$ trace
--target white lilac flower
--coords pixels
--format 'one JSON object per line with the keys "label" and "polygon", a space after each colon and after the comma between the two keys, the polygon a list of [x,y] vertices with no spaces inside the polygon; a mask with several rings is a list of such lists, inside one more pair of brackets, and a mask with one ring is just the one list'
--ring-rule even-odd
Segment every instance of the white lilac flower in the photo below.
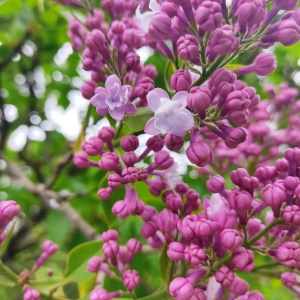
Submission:
{"label": "white lilac flower", "polygon": [[127,85],[122,86],[120,79],[115,75],[110,75],[107,79],[105,83],[105,88],[99,86],[95,91],[95,95],[91,99],[91,104],[97,108],[97,114],[104,116],[108,113],[112,116],[112,118],[118,121],[123,119],[125,113],[131,115],[136,112],[136,107],[132,103],[128,102],[132,90],[131,86]]}
{"label": "white lilac flower", "polygon": [[154,13],[160,11],[160,6],[157,2],[156,0],[151,0],[149,4],[149,7],[150,11],[147,11],[143,13],[142,14],[140,10],[140,6],[137,8],[136,13],[136,17],[139,23],[140,28],[146,33],[148,32],[149,27],[151,20],[152,17]]}
{"label": "white lilac flower", "polygon": [[166,92],[160,88],[156,88],[148,93],[147,98],[148,105],[151,110],[155,113],[153,118],[148,121],[145,126],[145,132],[152,135],[169,133],[178,136],[184,136],[188,130],[194,126],[194,118],[191,112],[186,109],[187,103],[187,99],[188,93],[183,91],[175,94],[171,101]]}

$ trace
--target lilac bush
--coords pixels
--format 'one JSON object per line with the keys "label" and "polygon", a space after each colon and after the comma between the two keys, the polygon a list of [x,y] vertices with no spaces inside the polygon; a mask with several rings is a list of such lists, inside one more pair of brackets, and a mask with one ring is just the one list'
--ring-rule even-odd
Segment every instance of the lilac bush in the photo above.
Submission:
{"label": "lilac bush", "polygon": [[[82,141],[81,150],[74,154],[73,161],[78,168],[96,168],[103,171],[103,184],[98,191],[99,200],[112,205],[110,213],[122,219],[134,216],[141,222],[140,239],[131,238],[122,246],[119,234],[113,227],[102,233],[101,255],[88,257],[87,268],[89,272],[119,281],[123,288],[107,290],[95,279],[90,285],[89,300],[127,298],[138,299],[135,292],[143,279],[132,265],[135,257],[150,252],[160,253],[163,286],[144,299],[175,299],[179,300],[198,299],[265,299],[260,291],[252,290],[243,273],[263,274],[264,269],[274,267],[274,276],[299,297],[300,246],[299,241],[300,209],[300,127],[298,91],[284,82],[277,86],[269,85],[264,88],[270,99],[261,100],[255,88],[246,84],[242,76],[252,73],[259,76],[267,76],[275,70],[276,62],[271,46],[278,42],[287,47],[300,41],[300,16],[297,1],[272,1],[260,0],[234,0],[230,5],[224,1],[165,0],[138,1],[103,0],[98,7],[86,7],[91,1],[61,1],[56,2],[78,8],[86,6],[84,23],[74,18],[69,20],[68,35],[72,42],[73,50],[82,53],[82,68],[91,75],[81,88],[82,95],[96,111],[100,118],[106,117],[111,125],[102,127],[96,135]],[[175,152],[180,153],[182,160],[198,174],[206,174],[206,194],[200,195],[195,188],[179,174]],[[165,82],[156,86],[158,73],[155,66],[143,63],[140,55],[148,47],[168,60],[165,70]],[[7,225],[21,210],[14,201],[0,202],[0,215],[1,241]],[[33,274],[59,249],[52,241],[45,241],[43,251],[33,268]],[[22,281],[24,288],[24,300],[40,299],[39,291],[30,287],[30,276]],[[157,207],[139,196],[142,185],[160,203]],[[234,63],[243,53],[256,55],[246,66]],[[141,136],[147,133],[145,146],[141,144]],[[259,263],[259,257],[267,258],[265,266]],[[282,126],[279,121],[288,117],[288,124]],[[114,197],[117,191],[124,191],[120,199]],[[128,126],[128,120],[133,120],[134,126]]]}

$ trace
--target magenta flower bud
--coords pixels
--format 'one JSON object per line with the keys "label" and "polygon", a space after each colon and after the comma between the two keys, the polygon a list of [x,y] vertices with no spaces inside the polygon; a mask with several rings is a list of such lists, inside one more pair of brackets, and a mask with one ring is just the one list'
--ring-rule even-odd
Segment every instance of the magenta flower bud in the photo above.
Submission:
{"label": "magenta flower bud", "polygon": [[173,165],[174,161],[174,159],[170,156],[169,152],[168,152],[164,150],[160,150],[155,156],[154,160],[157,165],[157,167],[161,168],[161,169],[165,170],[169,168]]}
{"label": "magenta flower bud", "polygon": [[164,146],[164,141],[158,136],[154,136],[152,137],[147,141],[146,146],[151,150],[155,152],[161,151]]}
{"label": "magenta flower bud", "polygon": [[171,194],[168,194],[165,200],[167,207],[171,209],[172,211],[177,212],[178,210],[178,209],[182,208],[183,202],[182,204],[182,199],[179,195],[174,193],[169,193]]}
{"label": "magenta flower bud", "polygon": [[205,254],[204,250],[199,247],[198,245],[193,245],[193,244],[184,248],[184,259],[191,264],[196,266],[200,264],[202,264],[203,261],[207,259],[207,255]]}
{"label": "magenta flower bud", "polygon": [[220,237],[220,241],[222,246],[226,249],[230,250],[234,250],[241,246],[243,242],[243,240],[241,236],[237,230],[233,229],[225,229],[221,232]]}
{"label": "magenta flower bud", "polygon": [[184,238],[188,240],[192,240],[196,235],[194,230],[195,228],[195,223],[198,219],[198,217],[194,215],[188,215],[180,222],[179,222],[177,226],[179,230],[182,234]]}
{"label": "magenta flower bud", "polygon": [[133,253],[138,253],[142,250],[142,246],[141,242],[134,238],[131,238],[131,239],[127,241],[126,245],[128,250],[132,252]]}
{"label": "magenta flower bud", "polygon": [[233,183],[241,187],[243,178],[248,177],[249,177],[248,171],[243,168],[238,168],[238,169],[231,172],[230,174],[230,178],[232,182]]}
{"label": "magenta flower bud", "polygon": [[4,227],[10,221],[20,213],[20,207],[15,201],[11,200],[7,200],[5,201],[1,201],[0,204],[0,227]]}
{"label": "magenta flower bud", "polygon": [[133,52],[129,53],[128,53],[125,60],[127,70],[129,71],[132,70],[137,70],[139,68],[140,64],[140,57],[137,53]]}
{"label": "magenta flower bud", "polygon": [[145,205],[144,211],[142,215],[141,216],[142,220],[145,222],[147,222],[153,219],[157,214],[157,210],[153,207],[151,206]]}
{"label": "magenta flower bud", "polygon": [[162,3],[162,4],[160,8],[161,11],[165,13],[171,18],[174,18],[172,17],[176,16],[178,10],[178,6],[174,3],[170,2],[166,2]]}
{"label": "magenta flower bud", "polygon": [[113,171],[119,168],[119,159],[117,155],[113,152],[107,152],[103,154],[101,159],[98,163],[100,168],[105,171]]}
{"label": "magenta flower bud", "polygon": [[104,141],[105,142],[110,142],[116,137],[116,133],[114,128],[106,126],[102,128],[98,133],[98,137]]}
{"label": "magenta flower bud", "polygon": [[205,118],[206,112],[206,108],[207,110],[210,106],[212,102],[212,97],[210,92],[208,89],[204,88],[193,87],[190,91],[190,92],[187,99],[187,104],[189,108],[197,113],[198,113],[201,118]]}
{"label": "magenta flower bud", "polygon": [[184,139],[175,135],[169,133],[165,135],[164,139],[165,145],[169,150],[176,151],[180,150],[184,144]]}
{"label": "magenta flower bud", "polygon": [[276,61],[275,56],[271,53],[260,53],[256,58],[254,62],[255,72],[257,75],[264,76],[268,75],[273,72],[276,68]]}
{"label": "magenta flower bud", "polygon": [[240,247],[233,251],[232,255],[232,259],[230,263],[231,266],[238,269],[243,272],[250,272],[255,266],[253,262],[254,256],[253,252],[250,250],[243,248],[245,247]]}
{"label": "magenta flower bud", "polygon": [[137,30],[130,28],[128,30],[127,28],[122,36],[122,39],[123,43],[127,45],[129,49],[136,49],[140,48],[143,44],[142,36]]}
{"label": "magenta flower bud", "polygon": [[123,283],[126,288],[131,292],[133,290],[138,286],[140,282],[140,278],[138,272],[134,270],[126,270],[123,274]]}
{"label": "magenta flower bud", "polygon": [[246,294],[249,289],[249,285],[246,281],[242,279],[237,276],[235,276],[233,281],[231,285],[229,287],[230,292],[237,296],[243,295]]}
{"label": "magenta flower bud", "polygon": [[192,35],[188,34],[184,36],[181,36],[177,41],[177,49],[178,55],[182,60],[187,61],[194,62],[198,60],[199,60],[199,53],[200,49],[199,48],[199,44],[197,38]]}
{"label": "magenta flower bud", "polygon": [[187,91],[192,82],[192,78],[190,72],[187,70],[179,69],[171,76],[170,81],[171,88],[178,92],[181,91]]}
{"label": "magenta flower bud", "polygon": [[225,82],[232,84],[236,81],[236,75],[232,72],[224,68],[221,68],[214,72],[209,81],[209,88],[214,87],[218,89],[219,85]]}
{"label": "magenta flower bud", "polygon": [[111,174],[110,174],[107,179],[108,181],[108,185],[113,189],[117,189],[123,182],[122,176],[121,178],[120,175],[119,175],[115,173]]}
{"label": "magenta flower bud", "polygon": [[196,288],[194,289],[194,293],[192,297],[192,298],[189,299],[193,300],[205,300],[207,299],[206,294],[201,288]]}
{"label": "magenta flower bud", "polygon": [[154,39],[161,40],[168,38],[172,30],[171,27],[171,22],[170,18],[166,13],[160,12],[155,12],[152,16],[148,31],[149,33]]}
{"label": "magenta flower bud", "polygon": [[300,38],[300,28],[296,21],[292,19],[285,19],[287,20],[282,20],[278,22],[271,25],[266,35],[265,34],[261,40],[262,42],[263,43],[267,44],[272,43],[279,42],[285,46],[289,46],[294,44],[298,42]]}
{"label": "magenta flower bud", "polygon": [[266,166],[264,167],[260,167],[255,170],[254,176],[258,178],[261,183],[267,183],[271,181],[275,178],[276,174],[276,170],[275,167],[272,167]]}
{"label": "magenta flower bud", "polygon": [[296,205],[292,205],[290,206],[286,206],[283,211],[282,217],[282,221],[298,226],[300,226],[300,207]]}
{"label": "magenta flower bud", "polygon": [[49,240],[48,240],[44,242],[42,246],[42,250],[46,253],[47,253],[48,256],[54,255],[58,250],[58,245]]}
{"label": "magenta flower bud", "polygon": [[148,171],[144,168],[140,169],[138,171],[138,181],[143,181],[147,180],[148,176]]}
{"label": "magenta flower bud", "polygon": [[86,45],[92,50],[98,52],[103,52],[103,48],[106,48],[106,43],[107,43],[105,35],[100,30],[96,29],[93,30],[87,34],[86,41]]}
{"label": "magenta flower bud", "polygon": [[156,70],[155,66],[151,65],[148,65],[144,66],[142,70],[142,74],[144,74],[146,76],[151,78],[152,79],[156,78],[158,74],[157,69]]}
{"label": "magenta flower bud", "polygon": [[99,189],[98,194],[99,198],[100,198],[104,201],[109,200],[111,196],[111,194],[113,190],[113,189],[109,187],[107,188],[103,188]]}
{"label": "magenta flower bud", "polygon": [[109,240],[109,241],[104,243],[102,247],[102,251],[105,256],[105,257],[113,259],[118,255],[119,251],[119,246],[117,242],[113,240]]}
{"label": "magenta flower bud", "polygon": [[119,236],[118,232],[115,230],[111,229],[107,231],[102,233],[101,238],[103,242],[107,242],[111,240],[116,241],[118,240]]}
{"label": "magenta flower bud", "polygon": [[115,202],[112,208],[112,213],[121,218],[124,218],[128,216],[129,214],[128,207],[128,203],[122,200],[118,200],[120,201]]}
{"label": "magenta flower bud", "polygon": [[125,183],[131,183],[136,182],[138,178],[138,174],[136,169],[132,167],[127,167],[129,168],[125,168],[122,172],[122,176],[124,179]]}
{"label": "magenta flower bud", "polygon": [[95,90],[98,85],[95,81],[91,80],[87,80],[82,86],[80,89],[83,97],[88,100],[90,100],[95,94]]}
{"label": "magenta flower bud", "polygon": [[99,270],[102,263],[102,259],[99,257],[95,256],[91,258],[90,258],[88,262],[88,267],[87,265],[88,270],[92,273],[97,273]]}
{"label": "magenta flower bud", "polygon": [[[175,188],[176,192],[182,195],[188,192],[188,185],[185,183],[180,183],[176,184]],[[191,190],[191,192],[196,192],[192,190]]]}
{"label": "magenta flower bud", "polygon": [[176,277],[178,278],[173,279],[169,286],[169,291],[171,296],[174,297],[179,300],[187,300],[191,298],[194,292],[194,289],[192,283],[186,278],[180,277]]}
{"label": "magenta flower bud", "polygon": [[236,148],[237,146],[245,141],[247,137],[247,131],[243,128],[232,128],[227,134],[224,141],[227,147],[230,148]]}
{"label": "magenta flower bud", "polygon": [[230,25],[225,25],[220,28],[218,28],[214,30],[209,41],[207,51],[206,53],[210,60],[213,62],[218,55],[225,56],[233,53],[238,49],[239,45],[239,38],[234,35],[233,29]]}
{"label": "magenta flower bud", "polygon": [[212,159],[213,158],[213,154],[211,150],[206,143],[200,142],[195,143],[195,142],[190,144],[186,151],[187,158],[188,158],[190,162],[198,166],[199,167],[203,167],[207,165]]}
{"label": "magenta flower bud", "polygon": [[262,192],[262,197],[265,203],[272,208],[274,215],[274,217],[279,217],[279,213],[282,203],[286,200],[286,196],[284,186],[280,187],[273,184],[267,184],[264,188]]}
{"label": "magenta flower bud", "polygon": [[87,168],[89,165],[89,159],[88,155],[84,152],[78,152],[76,153],[75,153],[73,158],[73,162],[77,167],[82,168]]}
{"label": "magenta flower bud", "polygon": [[81,146],[84,151],[89,155],[91,156],[95,156],[103,153],[103,141],[100,139],[96,137],[92,137],[88,140],[90,141],[83,142]]}
{"label": "magenta flower bud", "polygon": [[40,294],[38,290],[32,289],[31,288],[27,286],[26,288],[25,286],[25,291],[24,293],[23,300],[40,300]]}
{"label": "magenta flower bud", "polygon": [[167,209],[163,209],[157,216],[156,221],[158,229],[159,229],[164,233],[170,233],[174,230],[175,230],[177,226],[177,222],[179,218],[178,215],[172,212]]}
{"label": "magenta flower bud", "polygon": [[234,280],[235,275],[234,274],[227,266],[223,266],[216,272],[215,277],[216,281],[221,284],[221,286],[225,288],[230,286]]}
{"label": "magenta flower bud", "polygon": [[156,180],[151,180],[149,183],[150,192],[155,196],[159,196],[162,191],[162,190],[166,188],[166,185],[162,180],[158,179],[154,179]]}
{"label": "magenta flower bud", "polygon": [[202,218],[200,219],[194,223],[193,229],[196,235],[200,237],[208,237],[214,233],[218,228],[218,226],[216,222],[209,220],[205,218]]}
{"label": "magenta flower bud", "polygon": [[279,246],[275,253],[276,258],[280,261],[280,263],[286,266],[290,267],[294,267],[299,264],[300,258],[300,251],[299,244],[296,242],[286,242]]}
{"label": "magenta flower bud", "polygon": [[192,189],[188,189],[186,193],[186,195],[187,201],[191,202],[195,202],[199,200],[199,195],[197,191],[196,193],[196,191]]}
{"label": "magenta flower bud", "polygon": [[296,6],[298,2],[298,0],[272,0],[273,3],[277,6],[279,10],[291,10],[296,7]]}
{"label": "magenta flower bud", "polygon": [[97,288],[90,293],[89,298],[91,300],[111,300],[120,297],[120,292],[117,291],[108,293],[105,289],[101,288]]}
{"label": "magenta flower bud", "polygon": [[293,288],[297,283],[297,278],[295,273],[285,272],[283,273],[282,273],[280,278],[283,284],[289,288]]}
{"label": "magenta flower bud", "polygon": [[131,215],[142,215],[142,214],[144,210],[145,205],[143,201],[139,200],[134,200],[136,201],[130,201],[127,206],[128,212]]}
{"label": "magenta flower bud", "polygon": [[147,239],[155,234],[158,228],[156,222],[155,222],[151,220],[146,223],[145,223],[141,229],[141,235],[145,238]]}
{"label": "magenta flower bud", "polygon": [[[129,167],[135,166],[133,165],[138,161],[138,157],[137,156],[134,152],[130,151],[128,152],[126,152],[122,157],[122,159],[125,165]],[[147,178],[146,176],[145,180]]]}
{"label": "magenta flower bud", "polygon": [[148,93],[149,92],[154,89],[154,82],[152,78],[148,77],[142,77],[138,82],[135,88],[134,93],[135,96],[141,98],[141,99],[145,99]]}
{"label": "magenta flower bud", "polygon": [[287,149],[284,153],[284,157],[288,162],[292,163],[296,163],[298,166],[300,163],[300,149],[298,148],[294,148],[292,149],[291,148]]}
{"label": "magenta flower bud", "polygon": [[139,141],[137,137],[135,136],[127,136],[123,138],[122,137],[120,144],[121,148],[125,151],[127,152],[134,151],[138,148],[139,144]]}
{"label": "magenta flower bud", "polygon": [[240,220],[244,225],[245,221],[246,223],[247,213],[251,211],[252,207],[252,196],[246,191],[245,190],[233,189],[230,193],[228,198],[228,202],[231,208],[235,210],[238,214],[240,218]]}
{"label": "magenta flower bud", "polygon": [[217,174],[215,175],[213,175],[210,179],[206,181],[206,186],[209,191],[213,193],[222,193],[225,189],[225,181],[223,177]]}
{"label": "magenta flower bud", "polygon": [[196,22],[199,26],[199,28],[205,32],[211,32],[213,31],[217,28],[221,26],[222,14],[222,9],[220,5],[216,2],[208,1],[203,1],[198,8],[195,13],[195,18]]}
{"label": "magenta flower bud", "polygon": [[299,185],[300,181],[298,177],[288,176],[284,179],[284,187],[289,190],[294,191],[298,185]]}
{"label": "magenta flower bud", "polygon": [[167,255],[170,259],[176,261],[180,261],[184,256],[184,248],[185,248],[183,244],[179,242],[171,242],[168,246]]}

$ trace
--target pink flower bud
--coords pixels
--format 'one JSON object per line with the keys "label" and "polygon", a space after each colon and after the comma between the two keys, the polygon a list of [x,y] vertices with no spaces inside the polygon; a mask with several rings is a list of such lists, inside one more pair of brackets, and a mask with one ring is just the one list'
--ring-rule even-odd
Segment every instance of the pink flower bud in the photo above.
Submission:
{"label": "pink flower bud", "polygon": [[75,153],[73,158],[73,162],[77,167],[82,168],[87,168],[89,165],[89,159],[88,155],[84,152],[78,152],[76,153]]}
{"label": "pink flower bud", "polygon": [[133,183],[137,181],[138,179],[138,174],[136,169],[132,167],[127,167],[129,168],[125,168],[122,172],[122,176],[124,179],[125,183]]}
{"label": "pink flower bud", "polygon": [[103,242],[107,242],[111,240],[116,241],[118,240],[119,236],[118,232],[115,230],[111,229],[107,231],[102,233],[101,238]]}
{"label": "pink flower bud", "polygon": [[103,154],[101,159],[98,163],[100,168],[105,171],[112,171],[116,170],[119,166],[118,167],[119,161],[119,159],[117,155],[113,152],[107,152]]}
{"label": "pink flower bud", "polygon": [[151,220],[145,223],[141,229],[141,234],[144,238],[148,239],[150,237],[154,235],[158,228],[156,222],[155,222]]}
{"label": "pink flower bud", "polygon": [[272,208],[275,217],[278,217],[279,215],[280,208],[282,204],[286,199],[286,197],[285,190],[283,186],[281,187],[277,185],[271,184],[267,184],[264,188],[262,192],[262,197],[265,203]]}
{"label": "pink flower bud", "polygon": [[170,156],[169,152],[168,152],[164,150],[160,150],[155,156],[154,160],[157,165],[157,167],[161,168],[161,169],[165,170],[169,168],[173,165],[174,161],[174,159]]}
{"label": "pink flower bud", "polygon": [[203,261],[207,259],[207,255],[205,253],[203,249],[202,249],[197,245],[191,245],[184,248],[184,256],[185,260],[191,264],[196,266],[200,264],[202,264]]}
{"label": "pink flower bud", "polygon": [[112,208],[112,213],[121,218],[124,218],[128,216],[129,214],[128,207],[128,203],[122,200],[118,200],[120,201],[115,202]]}
{"label": "pink flower bud", "polygon": [[241,246],[243,242],[243,240],[241,236],[237,230],[233,229],[225,229],[221,232],[220,237],[221,244],[225,249],[234,250]]}
{"label": "pink flower bud", "polygon": [[135,151],[138,147],[139,145],[139,141],[137,137],[135,136],[127,136],[123,138],[122,137],[120,144],[121,148],[125,151],[127,152],[131,151]]}
{"label": "pink flower bud", "polygon": [[149,33],[154,39],[161,40],[168,38],[171,31],[171,22],[170,17],[166,14],[162,12],[155,12],[152,17],[151,20],[148,31]]}
{"label": "pink flower bud", "polygon": [[103,141],[100,139],[96,137],[92,137],[88,140],[90,141],[83,142],[81,146],[82,148],[88,155],[93,156],[99,155],[103,153]]}
{"label": "pink flower bud", "polygon": [[133,165],[138,161],[138,157],[137,156],[134,152],[130,151],[128,152],[126,152],[122,157],[122,159],[125,165],[129,167],[135,166]]}
{"label": "pink flower bud", "polygon": [[24,292],[23,300],[40,300],[40,294],[38,290],[32,289],[31,288],[27,286],[25,289],[25,294]]}
{"label": "pink flower bud", "polygon": [[90,258],[88,262],[88,267],[87,265],[88,270],[92,273],[97,273],[99,270],[102,263],[102,259],[99,257],[95,256],[91,258]]}
{"label": "pink flower bud", "polygon": [[126,270],[123,274],[123,283],[126,288],[130,291],[134,290],[139,284],[140,282],[140,278],[138,272],[134,270]]}
{"label": "pink flower bud", "polygon": [[44,242],[42,246],[42,250],[46,253],[47,253],[48,256],[54,255],[58,250],[58,245],[57,245],[51,241],[49,240],[48,240]]}
{"label": "pink flower bud", "polygon": [[109,240],[109,241],[104,243],[102,247],[102,251],[105,256],[105,257],[114,259],[118,254],[119,252],[119,246],[117,242],[113,240]]}
{"label": "pink flower bud", "polygon": [[157,227],[164,233],[169,233],[176,229],[177,225],[177,222],[179,218],[178,215],[172,212],[167,209],[163,209],[158,215],[156,219]]}
{"label": "pink flower bud", "polygon": [[146,146],[151,150],[155,152],[161,151],[164,146],[164,141],[158,136],[154,136],[152,137],[147,141]]}
{"label": "pink flower bud", "polygon": [[199,167],[203,167],[209,163],[212,159],[213,158],[213,154],[211,150],[208,146],[208,145],[202,142],[196,142],[198,143],[193,142],[195,143],[191,143],[189,147],[187,148],[186,153],[187,157],[190,161],[191,162]]}
{"label": "pink flower bud", "polygon": [[223,288],[229,287],[232,283],[235,277],[233,272],[226,266],[223,266],[216,272],[215,277],[217,282],[221,284]]}
{"label": "pink flower bud", "polygon": [[11,200],[7,200],[5,201],[1,201],[0,204],[0,221],[1,227],[4,226],[15,217],[20,213],[20,207],[15,201]]}
{"label": "pink flower bud", "polygon": [[177,41],[177,47],[178,55],[182,60],[187,61],[196,62],[199,58],[199,44],[197,38],[192,35],[188,34],[184,36],[181,36]]}
{"label": "pink flower bud", "polygon": [[296,205],[291,205],[293,206],[286,206],[283,211],[282,217],[282,221],[298,226],[300,226],[300,207]]}
{"label": "pink flower bud", "polygon": [[225,181],[223,177],[217,174],[215,175],[214,175],[206,182],[206,186],[209,191],[213,193],[222,193],[225,189]]}
{"label": "pink flower bud", "polygon": [[181,91],[187,91],[192,82],[192,78],[190,72],[187,70],[179,69],[171,76],[170,81],[171,88],[178,92]]}
{"label": "pink flower bud", "polygon": [[180,277],[176,277],[178,278],[173,279],[169,286],[169,291],[171,296],[177,298],[175,299],[187,300],[191,298],[194,292],[194,289],[192,283],[186,278]]}
{"label": "pink flower bud", "polygon": [[98,194],[98,195],[101,199],[105,201],[110,199],[111,195],[111,194],[113,190],[111,187],[107,187],[109,188],[103,188],[99,189]]}
{"label": "pink flower bud", "polygon": [[230,265],[234,266],[233,267],[238,269],[243,272],[250,272],[255,267],[253,262],[254,256],[253,252],[250,250],[245,249],[244,247],[240,247],[233,251],[232,255],[232,259]]}
{"label": "pink flower bud", "polygon": [[184,245],[182,243],[178,242],[171,242],[168,246],[167,255],[170,259],[176,261],[180,261],[184,256]]}
{"label": "pink flower bud", "polygon": [[295,275],[295,273],[285,272],[281,274],[281,278],[280,278],[283,284],[289,288],[290,288],[294,287],[297,283],[296,273]]}
{"label": "pink flower bud", "polygon": [[108,293],[105,289],[101,288],[97,288],[90,293],[89,298],[91,300],[111,300],[120,297],[120,292],[117,291]]}
{"label": "pink flower bud", "polygon": [[229,287],[230,291],[235,295],[238,296],[246,294],[246,293],[249,289],[249,285],[246,281],[242,279],[237,276],[235,276],[234,281],[232,283]]}
{"label": "pink flower bud", "polygon": [[80,88],[83,97],[88,100],[92,98],[95,94],[95,90],[98,85],[95,81],[91,80],[87,80],[82,86],[81,89]]}
{"label": "pink flower bud", "polygon": [[165,200],[167,207],[171,209],[172,211],[177,212],[178,210],[178,209],[182,208],[183,202],[182,204],[182,199],[179,195],[174,193],[169,193],[171,194],[168,194]]}
{"label": "pink flower bud", "polygon": [[123,182],[122,176],[121,178],[120,175],[119,175],[115,173],[111,174],[110,174],[107,179],[108,181],[108,185],[113,189],[117,189]]}
{"label": "pink flower bud", "polygon": [[176,136],[172,134],[166,134],[164,138],[164,141],[166,146],[169,150],[176,151],[180,150],[184,144],[184,139],[181,137]]}
{"label": "pink flower bud", "polygon": [[126,244],[127,247],[129,251],[133,252],[134,253],[138,253],[142,250],[142,246],[141,242],[133,238],[129,240],[128,240]]}
{"label": "pink flower bud", "polygon": [[98,133],[98,137],[101,139],[105,142],[110,142],[115,138],[116,134],[115,129],[111,127],[106,126],[102,128]]}
{"label": "pink flower bud", "polygon": [[190,91],[190,92],[187,99],[187,104],[189,108],[199,114],[200,118],[205,117],[206,110],[210,107],[212,101],[212,97],[210,92],[208,89],[204,88],[193,87]]}

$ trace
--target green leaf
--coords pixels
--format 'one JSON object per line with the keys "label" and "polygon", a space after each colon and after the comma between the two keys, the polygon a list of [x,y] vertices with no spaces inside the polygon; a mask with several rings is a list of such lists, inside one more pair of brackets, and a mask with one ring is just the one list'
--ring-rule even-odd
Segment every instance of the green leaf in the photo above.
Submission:
{"label": "green leaf", "polygon": [[13,235],[14,227],[16,223],[16,221],[11,227],[8,233],[0,247],[0,256],[2,256],[5,252],[8,246],[9,242]]}
{"label": "green leaf", "polygon": [[245,66],[241,64],[230,64],[224,67],[228,70],[234,70],[239,69]]}
{"label": "green leaf", "polygon": [[174,92],[170,85],[170,79],[172,75],[176,72],[176,68],[174,64],[171,60],[168,60],[168,61],[165,68],[164,75],[164,79],[166,87],[169,92]]}
{"label": "green leaf", "polygon": [[69,252],[67,258],[67,264],[64,276],[69,279],[80,282],[85,281],[89,281],[93,275],[87,269],[87,263],[89,259],[93,256],[101,255],[101,248],[103,243],[100,241],[91,241],[82,244],[76,247]]}
{"label": "green leaf", "polygon": [[3,0],[1,1],[0,2],[0,15],[8,15],[17,13],[21,8],[21,0]]}
{"label": "green leaf", "polygon": [[161,274],[164,281],[167,282],[168,282],[168,276],[169,260],[167,254],[168,245],[166,244],[165,244],[162,250],[159,261]]}
{"label": "green leaf", "polygon": [[[2,261],[0,261],[0,275],[1,281],[0,279],[1,284],[8,286],[13,286],[17,284],[18,278],[19,278],[17,274],[16,274],[10,269],[5,265],[4,265]],[[4,282],[2,282],[2,279],[4,279]]]}
{"label": "green leaf", "polygon": [[138,108],[136,113],[135,115],[125,116],[122,122],[123,122],[123,124],[127,126],[132,132],[136,132],[143,131],[146,123],[149,119],[153,117],[154,114],[149,108],[145,107],[142,107]]}
{"label": "green leaf", "polygon": [[159,291],[151,295],[141,298],[138,299],[140,300],[155,300],[168,299],[168,297],[169,293],[165,290],[161,290],[163,291]]}

